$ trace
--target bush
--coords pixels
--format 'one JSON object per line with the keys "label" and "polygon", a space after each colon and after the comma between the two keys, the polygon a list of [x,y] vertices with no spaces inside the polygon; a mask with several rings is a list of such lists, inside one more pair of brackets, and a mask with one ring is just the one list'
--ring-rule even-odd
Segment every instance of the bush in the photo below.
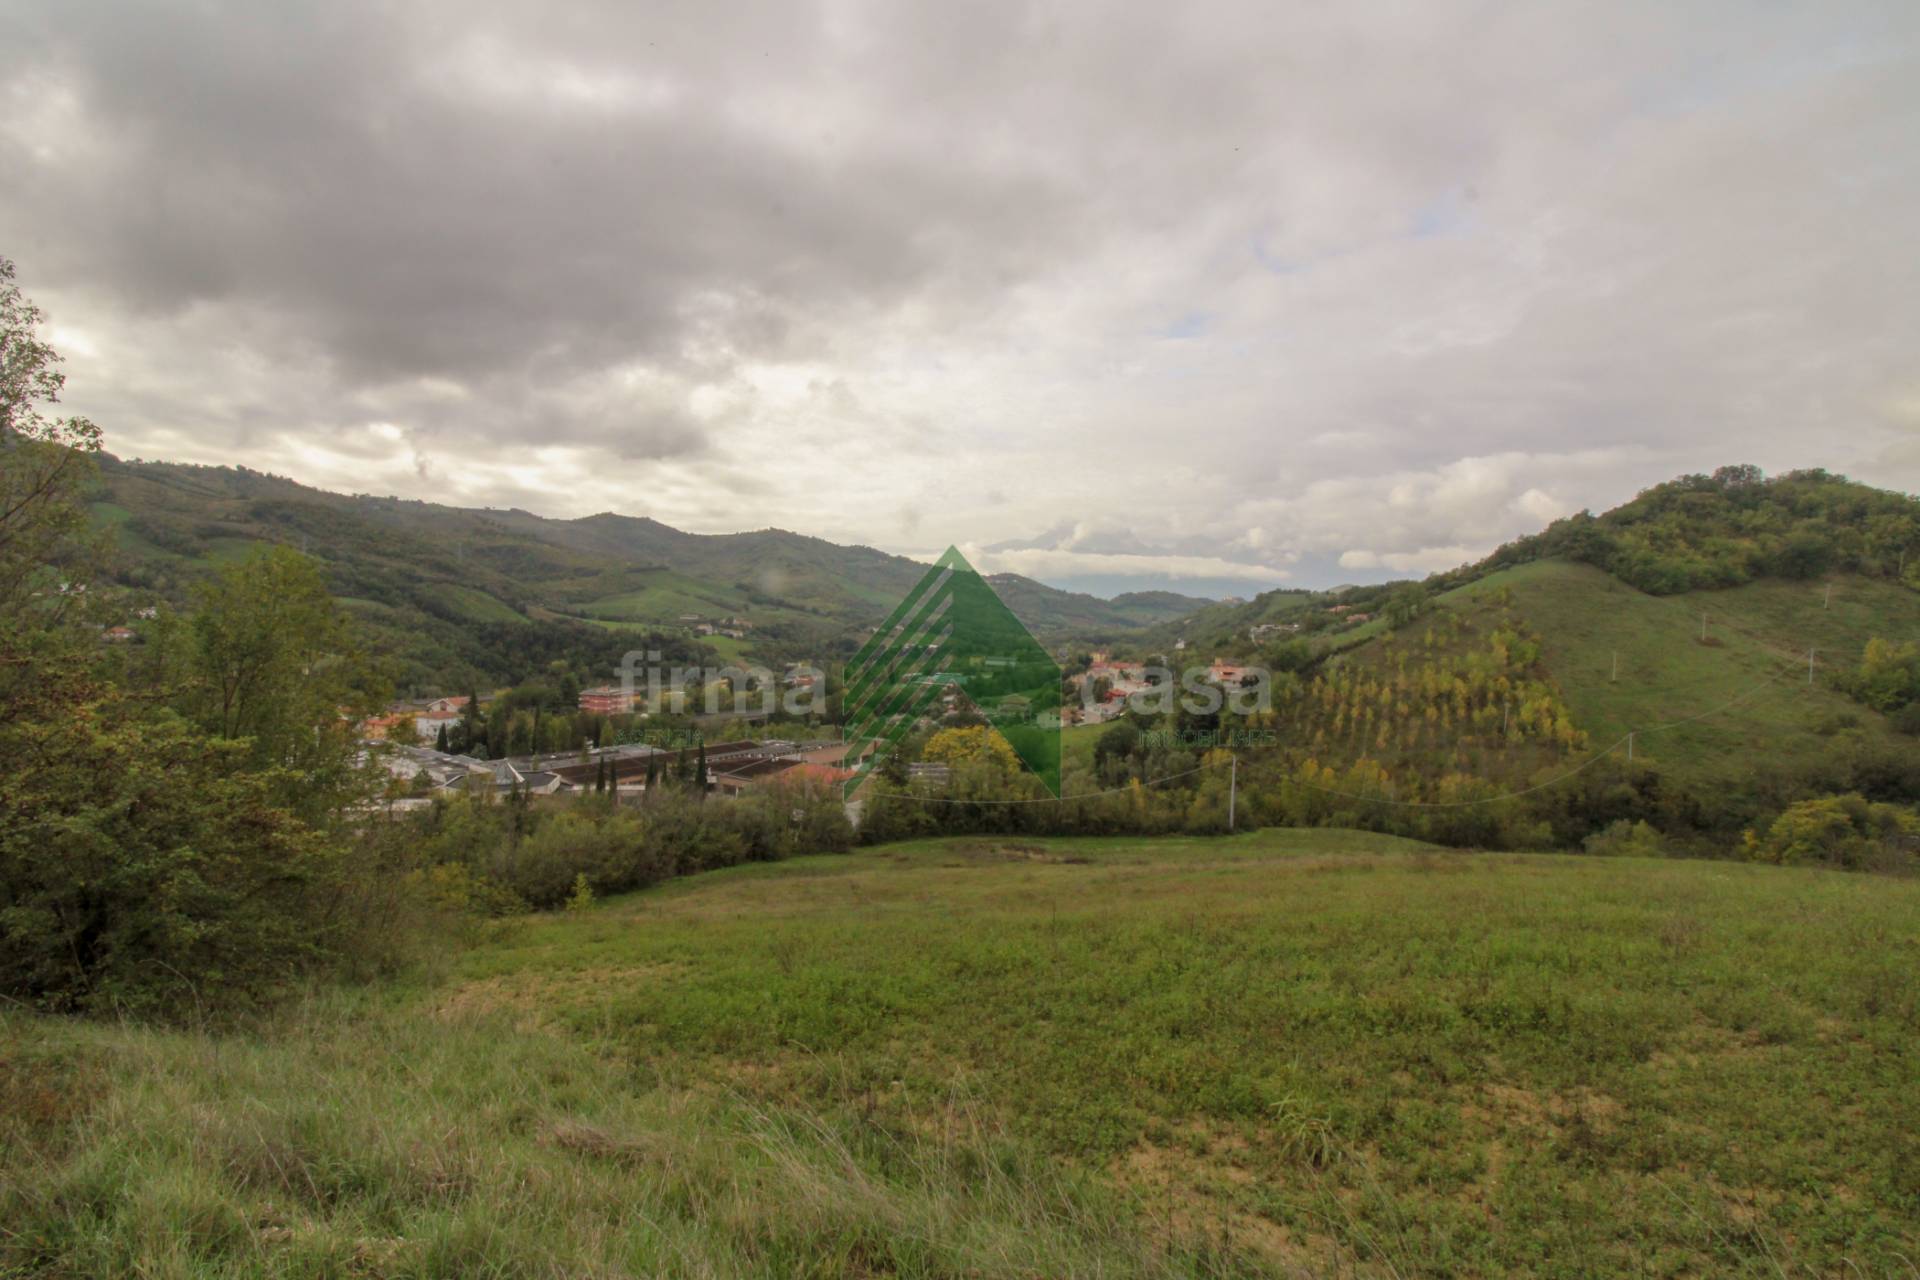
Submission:
{"label": "bush", "polygon": [[1891,714],[1890,721],[1891,726],[1895,731],[1908,736],[1920,736],[1920,703],[1911,703]]}
{"label": "bush", "polygon": [[644,805],[615,809],[599,797],[587,797],[563,808],[538,811],[513,800],[498,804],[485,796],[445,801],[426,814],[399,819],[419,857],[418,882],[439,904],[482,915],[561,907],[575,898],[582,883],[594,897],[644,888],[674,876],[805,853],[845,851],[854,835],[835,793],[774,786],[733,800],[707,799],[663,789]]}
{"label": "bush", "polygon": [[1842,674],[1837,681],[1842,690],[1857,701],[1883,712],[1894,712],[1920,701],[1920,647],[1912,643],[1897,643],[1876,637],[1869,641],[1861,663],[1851,671]]}
{"label": "bush", "polygon": [[1583,844],[1584,851],[1590,855],[1605,856],[1662,857],[1666,851],[1658,831],[1644,821],[1630,822],[1622,818],[1587,837]]}
{"label": "bush", "polygon": [[1800,801],[1785,810],[1762,829],[1749,830],[1744,837],[1744,850],[1748,859],[1782,865],[1827,865],[1855,869],[1892,869],[1907,865],[1920,838],[1920,817],[1895,805],[1870,802],[1857,793]]}
{"label": "bush", "polygon": [[484,853],[480,870],[487,880],[510,891],[536,909],[559,907],[569,899],[580,876],[598,893],[617,892],[658,882],[675,871],[642,822],[624,811],[616,813],[583,804],[542,816],[531,832],[519,836],[508,829]]}

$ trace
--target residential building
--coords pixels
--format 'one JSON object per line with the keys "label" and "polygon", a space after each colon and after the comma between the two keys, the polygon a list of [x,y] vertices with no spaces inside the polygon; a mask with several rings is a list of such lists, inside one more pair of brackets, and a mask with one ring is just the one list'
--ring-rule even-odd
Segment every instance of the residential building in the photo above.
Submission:
{"label": "residential building", "polygon": [[598,715],[615,715],[630,714],[635,710],[638,699],[636,695],[615,686],[602,685],[583,690],[578,697],[578,707],[582,711]]}
{"label": "residential building", "polygon": [[1244,683],[1247,668],[1240,665],[1228,663],[1216,657],[1209,667],[1209,678],[1212,682],[1227,686],[1238,687]]}

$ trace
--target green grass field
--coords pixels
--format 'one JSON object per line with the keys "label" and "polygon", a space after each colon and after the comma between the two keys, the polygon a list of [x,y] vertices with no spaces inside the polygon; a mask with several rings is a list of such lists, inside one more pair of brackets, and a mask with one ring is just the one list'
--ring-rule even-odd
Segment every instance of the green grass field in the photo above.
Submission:
{"label": "green grass field", "polygon": [[1112,726],[1112,722],[1093,724],[1082,724],[1063,727],[1061,731],[1061,757],[1063,763],[1073,762],[1089,769],[1092,764],[1094,747],[1100,735]]}
{"label": "green grass field", "polygon": [[1742,864],[1451,853],[1365,833],[1270,831],[1221,840],[938,841],[715,872],[563,915],[507,925],[411,986],[318,999],[249,1034],[190,1034],[4,1015],[0,1026],[0,1274],[192,1276],[1565,1276],[1909,1276],[1920,1253],[1920,883]]}
{"label": "green grass field", "polygon": [[[1849,577],[1836,582],[1830,608],[1825,607],[1824,584],[1769,581],[1723,591],[1655,598],[1594,568],[1543,560],[1500,572],[1439,598],[1444,607],[1469,607],[1481,596],[1510,587],[1516,608],[1543,638],[1543,661],[1595,748],[1605,748],[1637,730],[1636,755],[1657,760],[1679,779],[1707,783],[1735,783],[1760,760],[1771,764],[1812,761],[1834,750],[1833,734],[1847,727],[1876,739],[1888,736],[1883,718],[1827,687],[1819,677],[1829,667],[1853,664],[1874,635],[1910,636],[1920,631],[1920,593],[1887,582]],[[1815,683],[1806,682],[1806,650],[1816,649]],[[1698,716],[1689,723],[1654,731],[1655,727]],[[1704,613],[1708,643],[1700,641]]]}
{"label": "green grass field", "polygon": [[422,594],[438,602],[465,620],[477,622],[524,622],[528,620],[523,614],[486,592],[459,583],[432,583],[423,589]]}
{"label": "green grass field", "polygon": [[751,606],[744,592],[728,586],[702,582],[683,574],[661,569],[635,574],[641,584],[632,589],[582,603],[577,608],[581,614],[608,620],[668,624],[675,623],[685,613],[709,620],[718,616],[750,612]]}

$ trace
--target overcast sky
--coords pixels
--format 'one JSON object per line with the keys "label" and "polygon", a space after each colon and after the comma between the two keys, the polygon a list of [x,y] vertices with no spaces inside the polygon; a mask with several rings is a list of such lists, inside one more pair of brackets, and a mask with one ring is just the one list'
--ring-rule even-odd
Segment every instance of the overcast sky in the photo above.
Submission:
{"label": "overcast sky", "polygon": [[1729,462],[1828,467],[1889,488],[1920,489],[1920,3],[1528,5],[732,3],[154,3],[0,0],[0,244],[69,360],[69,399],[122,455],[247,465],[324,487],[574,515],[616,509],[705,533],[776,526],[928,557],[951,541],[991,568],[1104,591],[1170,585],[1202,593],[1376,579],[1452,566],[1568,511],[1613,505],[1652,482]]}

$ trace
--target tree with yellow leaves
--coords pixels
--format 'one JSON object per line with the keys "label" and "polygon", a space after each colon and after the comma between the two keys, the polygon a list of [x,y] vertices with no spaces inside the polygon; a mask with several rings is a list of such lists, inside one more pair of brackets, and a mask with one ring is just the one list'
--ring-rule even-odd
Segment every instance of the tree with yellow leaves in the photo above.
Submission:
{"label": "tree with yellow leaves", "polygon": [[944,729],[932,735],[922,752],[922,760],[934,763],[943,763],[956,768],[973,765],[987,765],[1008,773],[1016,771],[1019,766],[1018,757],[1007,740],[991,727],[985,725]]}

